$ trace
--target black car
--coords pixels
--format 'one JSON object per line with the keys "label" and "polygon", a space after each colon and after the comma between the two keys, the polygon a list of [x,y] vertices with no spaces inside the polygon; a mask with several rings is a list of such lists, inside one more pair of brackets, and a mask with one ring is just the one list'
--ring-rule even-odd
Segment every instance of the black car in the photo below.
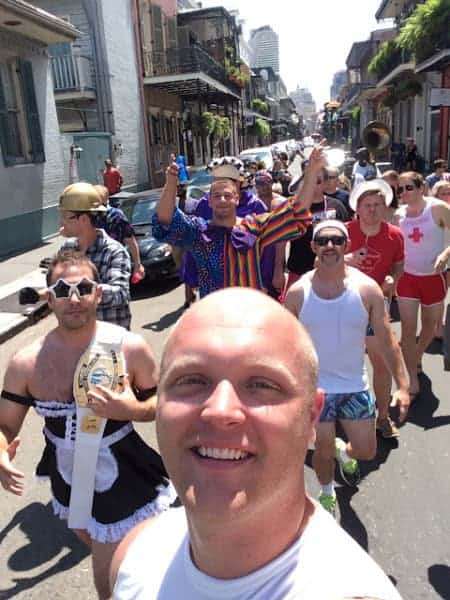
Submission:
{"label": "black car", "polygon": [[153,190],[133,194],[123,199],[120,203],[120,207],[132,225],[134,229],[140,252],[141,262],[145,269],[145,280],[149,281],[159,278],[173,278],[178,277],[178,271],[172,253],[172,247],[168,244],[158,241],[153,237],[151,224],[152,216],[156,211],[160,195],[160,190]]}

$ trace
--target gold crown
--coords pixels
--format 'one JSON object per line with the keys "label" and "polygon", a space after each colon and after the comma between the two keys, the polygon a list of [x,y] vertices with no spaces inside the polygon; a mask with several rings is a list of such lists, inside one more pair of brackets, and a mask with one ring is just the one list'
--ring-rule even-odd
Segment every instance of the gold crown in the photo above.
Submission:
{"label": "gold crown", "polygon": [[66,187],[60,197],[60,209],[75,212],[105,212],[107,209],[102,203],[101,199],[94,186],[88,183],[75,183]]}

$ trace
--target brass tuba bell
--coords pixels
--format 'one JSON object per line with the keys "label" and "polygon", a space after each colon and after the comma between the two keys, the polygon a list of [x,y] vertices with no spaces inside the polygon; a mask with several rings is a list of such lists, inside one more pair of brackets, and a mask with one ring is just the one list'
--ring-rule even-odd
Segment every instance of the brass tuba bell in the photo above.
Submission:
{"label": "brass tuba bell", "polygon": [[382,121],[371,121],[364,129],[362,138],[364,144],[371,153],[375,153],[389,147],[391,143],[391,133],[388,127]]}

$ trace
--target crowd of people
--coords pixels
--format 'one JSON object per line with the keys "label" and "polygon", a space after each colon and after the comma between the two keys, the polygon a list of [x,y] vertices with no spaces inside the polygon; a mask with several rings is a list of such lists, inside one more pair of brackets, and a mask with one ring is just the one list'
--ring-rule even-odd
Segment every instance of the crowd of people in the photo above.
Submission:
{"label": "crowd of people", "polygon": [[[168,337],[159,369],[145,340],[131,332],[130,279],[144,274],[132,228],[121,211],[108,205],[108,187],[77,183],[65,188],[60,199],[62,233],[68,239],[47,269],[47,290],[22,289],[22,302],[46,295],[58,323],[54,330],[10,358],[0,400],[0,482],[5,490],[21,496],[24,476],[14,465],[20,431],[30,406],[44,419],[45,448],[36,472],[50,479],[54,511],[91,548],[95,583],[99,598],[237,598],[399,598],[398,592],[379,568],[333,521],[336,512],[335,465],[345,485],[356,486],[360,479],[360,461],[372,459],[377,451],[376,431],[386,439],[397,438],[412,402],[420,401],[421,357],[434,337],[442,338],[450,249],[450,182],[440,161],[426,181],[415,171],[379,173],[365,149],[357,153],[352,182],[335,167],[328,166],[323,144],[316,145],[303,165],[301,176],[293,179],[287,174],[288,156],[276,156],[273,171],[226,156],[211,163],[212,185],[192,215],[183,210],[184,162],[173,157],[153,222],[153,236],[183,250],[181,277],[186,287],[185,312]],[[306,494],[303,465],[308,447],[313,448],[313,467],[321,488],[317,503]],[[160,456],[138,436],[131,423],[156,419]],[[390,324],[390,306],[395,298],[401,318],[401,339],[398,343]],[[366,350],[373,367],[372,394],[364,359]],[[323,560],[327,565],[327,577],[322,577]],[[337,437],[337,423],[345,435]],[[420,335],[416,336],[420,308]],[[355,568],[348,575],[348,560]]]}

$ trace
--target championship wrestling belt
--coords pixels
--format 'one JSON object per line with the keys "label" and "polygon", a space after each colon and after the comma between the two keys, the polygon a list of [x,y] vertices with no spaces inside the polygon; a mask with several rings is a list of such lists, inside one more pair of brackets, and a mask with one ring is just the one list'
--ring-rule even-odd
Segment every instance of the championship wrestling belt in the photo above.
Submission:
{"label": "championship wrestling belt", "polygon": [[85,529],[91,516],[98,455],[107,419],[98,416],[90,409],[87,393],[94,386],[101,385],[112,390],[120,390],[123,385],[125,370],[124,358],[121,349],[123,338],[125,331],[114,325],[98,321],[96,333],[89,346],[80,358],[74,374],[73,385],[73,394],[76,405],[76,420],[77,426],[76,433],[68,523],[69,528],[80,529]]}

